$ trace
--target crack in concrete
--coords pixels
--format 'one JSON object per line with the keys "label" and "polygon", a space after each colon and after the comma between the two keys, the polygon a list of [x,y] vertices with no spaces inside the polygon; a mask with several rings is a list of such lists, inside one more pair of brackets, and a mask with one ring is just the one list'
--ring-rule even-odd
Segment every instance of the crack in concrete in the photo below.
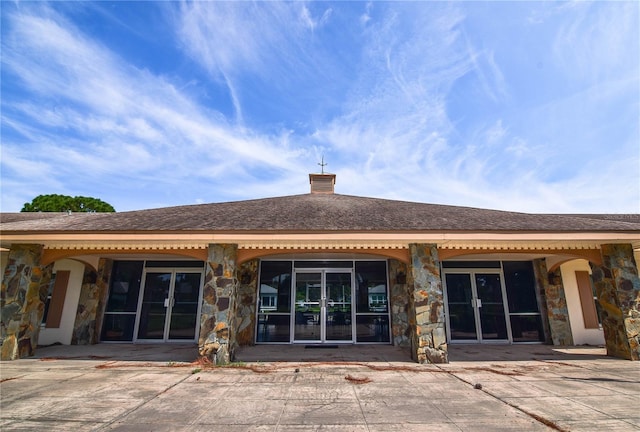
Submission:
{"label": "crack in concrete", "polygon": [[149,399],[145,400],[132,408],[126,411],[115,417],[115,418],[96,429],[97,431],[104,430],[110,426],[117,422],[124,417],[132,413],[143,406],[154,400],[171,389],[178,385],[182,383],[192,376],[192,373],[189,373],[188,375],[169,386],[160,391]]}
{"label": "crack in concrete", "polygon": [[[480,391],[481,391],[504,404],[517,410],[550,428],[560,432],[570,432],[570,431],[561,427],[552,421],[536,414],[528,411],[521,407],[513,404],[492,393],[481,386],[474,384],[455,374],[454,371],[448,371],[443,369],[439,366],[434,364],[434,366],[446,373]],[[472,368],[472,370],[477,369],[493,372],[487,368]]]}

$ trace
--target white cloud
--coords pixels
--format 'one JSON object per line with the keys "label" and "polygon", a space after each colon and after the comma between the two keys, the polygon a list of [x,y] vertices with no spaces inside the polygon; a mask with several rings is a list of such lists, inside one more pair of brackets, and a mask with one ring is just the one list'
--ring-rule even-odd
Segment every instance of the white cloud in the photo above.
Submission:
{"label": "white cloud", "polygon": [[[589,40],[578,43],[576,57],[588,49],[588,42],[602,36],[589,60],[597,63],[610,57],[613,63],[579,74],[584,86],[546,103],[523,108],[515,105],[514,79],[505,67],[505,52],[494,46],[474,47],[475,35],[466,26],[465,4],[369,3],[355,7],[348,28],[333,27],[345,16],[341,4],[275,3],[193,2],[167,6],[179,38],[175,43],[221,87],[225,87],[234,110],[233,119],[204,104],[183,85],[193,77],[178,80],[133,66],[59,13],[45,7],[22,7],[6,15],[7,28],[3,29],[3,69],[27,90],[29,98],[3,99],[2,129],[13,133],[2,140],[3,206],[22,204],[51,186],[61,192],[80,194],[74,188],[99,188],[110,196],[100,196],[119,210],[164,205],[238,199],[308,192],[307,172],[315,171],[322,155],[338,176],[336,189],[339,193],[525,211],[610,211],[597,206],[611,201],[618,212],[638,207],[638,155],[627,155],[639,142],[620,138],[604,168],[600,152],[586,157],[603,135],[589,141],[562,134],[586,129],[594,119],[613,120],[596,115],[630,89],[637,88],[638,78],[614,75],[616,66],[631,72],[638,59],[623,59],[625,51],[619,45],[604,57],[605,44],[628,42],[633,35],[633,19],[621,22],[621,33],[609,34],[624,6],[599,18],[592,32],[584,17],[559,29],[554,46],[559,57],[584,33]],[[248,104],[248,92],[262,86],[283,97],[265,102],[264,110],[289,103],[288,96],[303,95],[290,106],[310,111],[299,118],[311,132],[300,131],[287,122],[263,124],[255,118],[256,109]],[[457,84],[471,76],[485,98],[502,111],[483,113],[462,127],[458,118],[451,119],[451,93]],[[344,52],[324,41],[342,30],[356,38]],[[333,109],[316,117],[312,111],[324,109],[328,103]],[[638,111],[617,114],[621,123]],[[5,192],[8,184],[23,194]]]}
{"label": "white cloud", "polygon": [[333,9],[329,8],[324,11],[320,18],[316,19],[313,17],[311,12],[306,5],[302,5],[302,9],[300,15],[303,25],[313,31],[317,28],[322,26],[327,23],[331,16]]}
{"label": "white cloud", "polygon": [[373,4],[370,0],[368,3],[367,1],[365,8],[365,12],[361,15],[360,16],[360,22],[363,26],[367,24],[371,19],[371,12],[373,5]]}
{"label": "white cloud", "polygon": [[[48,10],[45,15],[18,13],[12,16],[12,29],[8,36],[11,40],[3,54],[3,64],[38,95],[39,101],[5,104],[16,111],[3,113],[3,125],[21,133],[25,142],[3,140],[3,165],[21,175],[32,175],[38,171],[56,177],[61,172],[81,176],[85,173],[95,176],[145,176],[169,174],[171,178],[189,178],[196,169],[198,175],[215,177],[257,166],[290,170],[300,151],[290,147],[281,137],[231,128],[219,114],[210,112],[178,92],[167,80],[129,66],[102,46],[92,41],[54,12]],[[52,130],[81,136],[56,143]],[[47,154],[37,162],[28,162],[29,154]],[[41,124],[41,129],[29,124]]]}
{"label": "white cloud", "polygon": [[507,133],[507,129],[502,125],[502,119],[499,120],[485,132],[485,136],[486,142],[490,145],[500,143],[503,139]]}
{"label": "white cloud", "polygon": [[585,85],[591,85],[621,78],[638,78],[640,59],[638,52],[640,33],[638,26],[639,7],[636,2],[576,2],[576,6],[568,10],[560,8],[557,12],[563,19],[556,29],[552,49],[553,59],[560,67],[561,72],[567,76],[567,81],[571,88],[578,89]]}

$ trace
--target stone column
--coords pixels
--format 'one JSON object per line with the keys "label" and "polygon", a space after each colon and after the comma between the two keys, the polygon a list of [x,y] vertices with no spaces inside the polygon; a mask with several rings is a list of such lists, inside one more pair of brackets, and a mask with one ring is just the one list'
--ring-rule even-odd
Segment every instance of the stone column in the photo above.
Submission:
{"label": "stone column", "polygon": [[109,284],[113,266],[113,260],[101,258],[98,265],[98,271],[93,270],[90,266],[86,265],[75,319],[71,345],[86,345],[99,343],[100,337],[100,333],[105,309],[108,296]]}
{"label": "stone column", "polygon": [[533,261],[534,269],[536,274],[537,282],[541,286],[544,293],[544,308],[546,312],[552,345],[573,345],[573,341],[567,304],[562,279],[561,271],[559,267],[554,271],[548,272],[545,259],[537,259]]}
{"label": "stone column", "polygon": [[43,249],[43,245],[26,244],[24,245],[13,245],[10,250],[0,290],[0,328],[2,343],[0,358],[4,360],[12,360],[33,355],[38,341],[39,332],[44,311],[44,302],[46,298],[51,277],[53,265],[44,266],[40,265]]}
{"label": "stone column", "polygon": [[412,357],[420,363],[448,363],[448,352],[446,340],[445,323],[443,304],[443,292],[437,248],[436,244],[409,244],[411,260],[411,279],[409,307],[409,320],[415,322],[412,334]]}
{"label": "stone column", "polygon": [[229,315],[236,309],[234,303],[238,284],[236,263],[237,255],[237,244],[210,244],[208,254],[202,303],[199,340],[199,352],[201,356],[209,357],[215,364],[228,364],[231,359],[235,345],[235,332],[231,331],[230,324],[233,317]]}
{"label": "stone column", "polygon": [[[253,345],[255,340],[255,324],[258,282],[258,265],[259,261],[256,259],[242,263],[239,267],[239,280],[236,298],[236,307],[233,319],[230,327],[234,331],[236,336],[234,339],[238,346],[242,346]],[[232,351],[236,346],[232,347]]]}
{"label": "stone column", "polygon": [[609,244],[601,246],[603,265],[599,266],[592,264],[592,277],[601,309],[602,326],[608,355],[633,360],[640,360],[640,282],[637,265],[634,258],[632,245],[626,244]]}
{"label": "stone column", "polygon": [[411,343],[411,328],[409,324],[409,294],[407,280],[407,266],[404,262],[390,258],[389,263],[389,270],[390,296],[389,303],[391,310],[391,323],[393,342],[395,346],[409,347]]}

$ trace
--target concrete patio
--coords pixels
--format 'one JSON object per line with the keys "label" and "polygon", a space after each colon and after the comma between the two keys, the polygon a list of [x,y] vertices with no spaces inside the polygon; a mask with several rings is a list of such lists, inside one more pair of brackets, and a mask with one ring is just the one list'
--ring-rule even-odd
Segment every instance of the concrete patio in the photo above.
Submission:
{"label": "concrete patio", "polygon": [[[194,345],[118,345],[101,344],[90,346],[54,346],[38,349],[37,357],[0,363],[0,428],[4,431],[34,430],[227,431],[421,431],[524,430],[619,431],[640,430],[640,363],[606,357],[602,348],[582,347],[460,345],[450,347],[450,363],[445,365],[421,365],[411,362],[407,352],[390,346],[340,346],[336,348],[313,349],[302,346],[257,346],[239,351],[238,362],[228,367],[212,367],[195,362],[197,353]],[[294,362],[278,360],[281,356],[298,359]]]}

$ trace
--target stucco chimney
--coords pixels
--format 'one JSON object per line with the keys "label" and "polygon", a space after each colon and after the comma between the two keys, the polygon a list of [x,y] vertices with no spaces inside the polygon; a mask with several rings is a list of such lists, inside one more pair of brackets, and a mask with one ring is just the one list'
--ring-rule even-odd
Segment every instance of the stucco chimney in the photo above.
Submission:
{"label": "stucco chimney", "polygon": [[326,174],[309,174],[309,178],[311,187],[311,194],[333,194],[336,176],[335,174]]}

